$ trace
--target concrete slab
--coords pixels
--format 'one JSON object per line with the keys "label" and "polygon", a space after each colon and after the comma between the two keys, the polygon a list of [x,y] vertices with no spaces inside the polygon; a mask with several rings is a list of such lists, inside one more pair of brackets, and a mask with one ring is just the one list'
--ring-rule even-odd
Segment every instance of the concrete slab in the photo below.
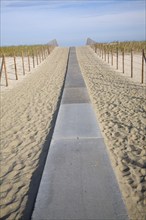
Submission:
{"label": "concrete slab", "polygon": [[103,220],[107,219],[116,220],[126,220],[128,219],[125,207],[121,198],[121,194],[108,158],[103,140],[104,139],[79,139],[77,140],[52,140],[51,146],[46,163],[43,175],[36,202],[32,220],[78,220],[92,220],[90,219]]}
{"label": "concrete slab", "polygon": [[59,111],[55,128],[53,136],[54,139],[64,138],[91,137],[89,138],[94,137],[101,138],[102,136],[98,125],[96,119],[95,114],[92,108],[92,106],[93,105],[85,103],[87,104],[64,104],[60,106],[60,110]]}
{"label": "concrete slab", "polygon": [[81,74],[77,73],[79,74],[73,74],[75,73],[70,71],[70,75],[69,73],[66,78],[65,87],[86,87],[85,83]]}
{"label": "concrete slab", "polygon": [[64,90],[61,104],[79,103],[89,103],[90,101],[90,99],[86,88],[84,86],[83,88],[81,87],[74,88],[74,87],[72,88],[65,88]]}

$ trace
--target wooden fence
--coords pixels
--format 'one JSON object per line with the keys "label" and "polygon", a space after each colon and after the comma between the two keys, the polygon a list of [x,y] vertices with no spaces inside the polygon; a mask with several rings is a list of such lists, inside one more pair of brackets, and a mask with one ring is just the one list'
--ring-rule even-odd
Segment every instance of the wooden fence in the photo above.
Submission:
{"label": "wooden fence", "polygon": [[[4,74],[5,81],[5,85],[8,86],[9,86],[9,74],[10,72],[8,71],[9,65],[8,60],[12,59],[11,60],[11,63],[13,74],[15,74],[15,79],[17,80],[19,79],[18,74],[18,69],[24,75],[26,75],[26,73],[31,72],[32,69],[35,68],[46,59],[55,47],[53,46],[46,46],[31,51],[31,55],[29,50],[22,51],[21,56],[16,56],[14,52],[13,55],[13,57],[6,57],[4,53],[1,58],[0,77],[0,83],[2,79],[2,74]],[[21,61],[21,66],[20,64]],[[18,64],[19,62],[19,66]]]}
{"label": "wooden fence", "polygon": [[[117,47],[116,49],[108,49],[108,47],[98,47],[97,44],[93,44],[95,45],[90,45],[90,46],[95,52],[98,56],[100,58],[109,64],[114,67],[118,70],[122,71],[123,74],[127,72],[126,68],[128,69],[129,68],[128,72],[130,72],[130,77],[133,78],[134,78],[137,73],[136,72],[134,76],[134,70],[136,70],[140,75],[137,77],[142,84],[146,82],[146,57],[144,49],[139,53],[135,52],[132,48],[130,52],[127,52],[123,50],[121,50]],[[126,67],[126,63],[128,63],[128,66]]]}

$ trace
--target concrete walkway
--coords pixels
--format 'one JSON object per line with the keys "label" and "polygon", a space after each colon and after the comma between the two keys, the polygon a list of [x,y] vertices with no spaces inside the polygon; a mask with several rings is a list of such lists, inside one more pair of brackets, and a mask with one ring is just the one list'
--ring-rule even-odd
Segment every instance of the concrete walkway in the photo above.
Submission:
{"label": "concrete walkway", "polygon": [[65,85],[62,99],[54,132],[42,178],[33,213],[32,218],[34,220],[92,220],[90,219],[103,220],[107,219],[116,220],[128,220],[127,212],[123,202],[119,188],[107,154],[105,145],[89,98],[85,83],[81,74],[76,56],[75,48],[71,48],[70,51],[69,63]]}

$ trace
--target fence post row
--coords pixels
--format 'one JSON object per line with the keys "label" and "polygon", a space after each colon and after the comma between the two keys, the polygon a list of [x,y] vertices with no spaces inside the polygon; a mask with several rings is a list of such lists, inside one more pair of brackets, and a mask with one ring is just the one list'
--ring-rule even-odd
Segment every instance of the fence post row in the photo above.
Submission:
{"label": "fence post row", "polygon": [[[95,44],[94,48],[93,47],[93,45],[90,46],[92,47],[90,48],[95,49],[95,51],[98,55],[100,57],[109,63],[110,58],[109,60],[110,54],[111,56],[111,63],[112,67],[114,64],[113,53],[113,49],[109,47],[105,47],[105,45],[99,44]],[[141,80],[142,85],[144,82],[144,63],[146,63],[146,56],[143,48],[142,53],[142,63]],[[125,70],[125,51],[123,47],[122,54],[122,71],[124,74]],[[119,49],[120,48],[116,47],[116,69],[120,68],[119,67]],[[131,55],[131,78],[133,78],[133,63],[134,65],[133,58],[133,50],[132,48],[130,53]],[[98,50],[98,54],[97,52]],[[106,56],[107,54],[107,58]]]}
{"label": "fence post row", "polygon": [[[37,65],[47,58],[47,56],[49,56],[51,52],[55,47],[51,49],[51,47],[47,46],[43,46],[38,49],[37,47],[34,51],[32,48],[32,55],[28,49],[26,49],[25,55],[22,50],[20,53],[20,56],[22,61],[22,65],[23,75],[27,74],[26,73],[25,64],[24,60],[25,56],[26,56],[28,63],[28,70],[30,73],[31,69],[30,56],[32,56],[33,68],[37,67],[35,66]],[[2,73],[4,68],[5,79],[6,81],[6,86],[8,86],[8,78],[6,65],[5,56],[3,53],[2,57],[2,61],[0,69],[0,82],[2,78]],[[16,57],[15,53],[13,53],[14,67],[15,73],[15,77],[17,81],[18,79],[18,71],[17,66]],[[36,62],[35,60],[36,58]]]}

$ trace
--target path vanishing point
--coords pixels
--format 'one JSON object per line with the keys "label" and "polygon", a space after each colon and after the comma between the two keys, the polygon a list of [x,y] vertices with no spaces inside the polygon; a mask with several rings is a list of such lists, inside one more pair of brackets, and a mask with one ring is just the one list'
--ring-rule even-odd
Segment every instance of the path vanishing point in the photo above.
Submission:
{"label": "path vanishing point", "polygon": [[79,67],[76,55],[76,51],[74,47],[70,48],[69,60],[65,84],[64,90],[52,140],[50,146],[38,193],[34,209],[32,216],[32,220],[95,220],[128,220],[127,212],[124,204],[122,198],[117,181],[109,160],[105,144],[91,103],[86,86]]}

